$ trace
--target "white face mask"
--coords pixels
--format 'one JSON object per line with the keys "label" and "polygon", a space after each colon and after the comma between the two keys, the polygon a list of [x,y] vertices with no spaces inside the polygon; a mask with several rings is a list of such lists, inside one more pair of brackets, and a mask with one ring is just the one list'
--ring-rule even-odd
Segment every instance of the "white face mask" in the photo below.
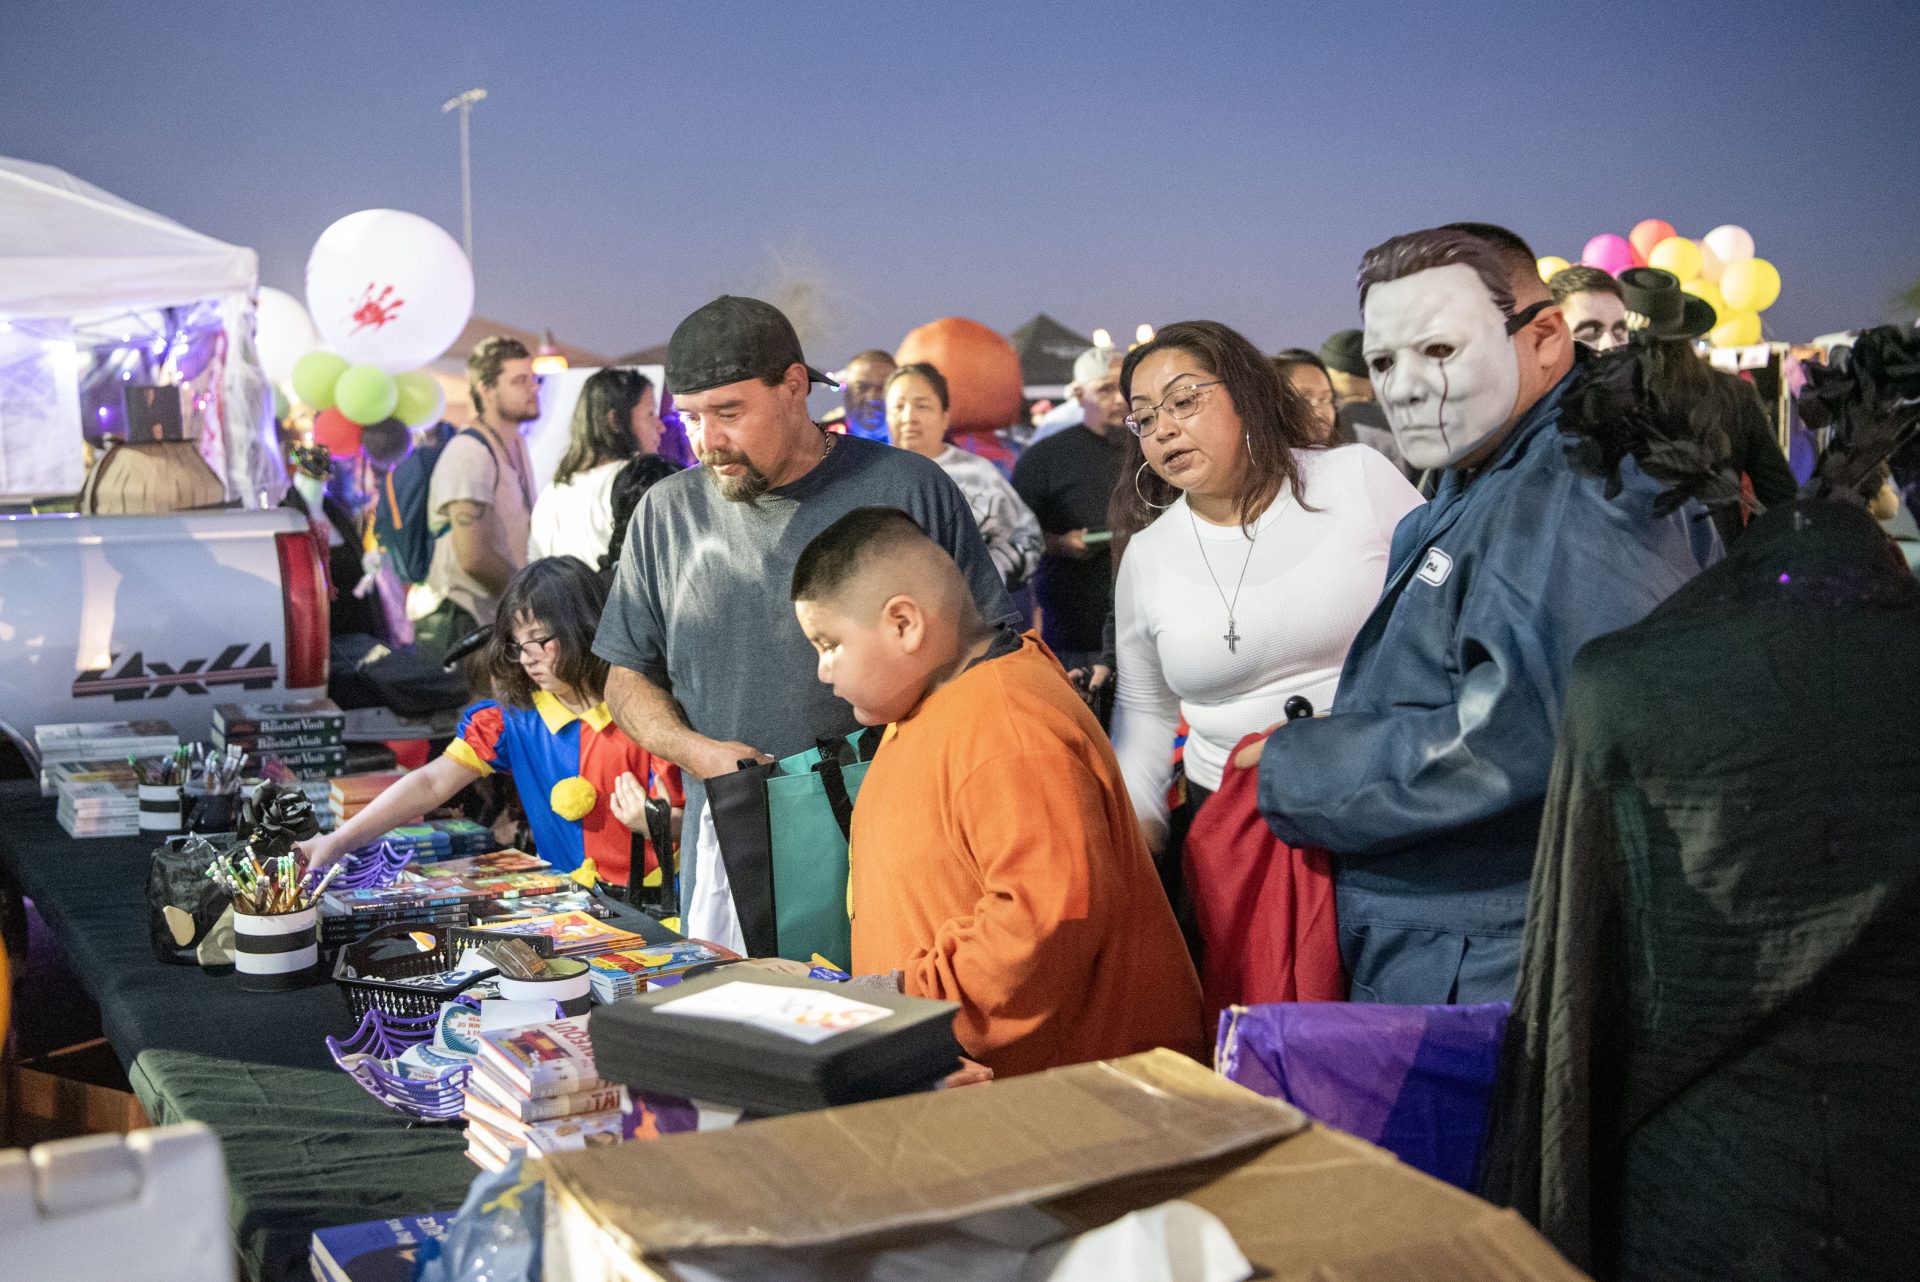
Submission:
{"label": "white face mask", "polygon": [[1415,468],[1451,467],[1508,423],[1520,393],[1518,358],[1503,315],[1476,271],[1466,264],[1450,264],[1370,287],[1365,302],[1363,351],[1377,395],[1405,460]]}

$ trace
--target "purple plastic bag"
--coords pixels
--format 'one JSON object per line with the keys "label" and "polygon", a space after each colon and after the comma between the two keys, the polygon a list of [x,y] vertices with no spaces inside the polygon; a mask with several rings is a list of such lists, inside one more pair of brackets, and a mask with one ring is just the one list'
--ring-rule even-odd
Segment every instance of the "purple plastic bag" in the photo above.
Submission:
{"label": "purple plastic bag", "polygon": [[1462,1188],[1472,1190],[1510,1005],[1424,1006],[1317,1002],[1234,1007],[1222,1013],[1216,1049],[1216,1067],[1222,1075],[1261,1094],[1286,1100],[1317,1120],[1388,1149],[1411,1166]]}

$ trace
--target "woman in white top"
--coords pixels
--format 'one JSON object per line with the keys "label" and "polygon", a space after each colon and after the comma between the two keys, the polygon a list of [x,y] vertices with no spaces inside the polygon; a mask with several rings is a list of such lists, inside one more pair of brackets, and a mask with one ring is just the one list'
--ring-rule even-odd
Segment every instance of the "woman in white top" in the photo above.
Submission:
{"label": "woman in white top", "polygon": [[[1367,447],[1318,448],[1311,407],[1243,336],[1213,321],[1169,324],[1127,357],[1121,374],[1133,438],[1125,475],[1116,490],[1114,529],[1138,531],[1127,541],[1116,586],[1117,685],[1112,734],[1132,803],[1171,886],[1177,883],[1180,851],[1167,835],[1181,836],[1193,812],[1220,784],[1225,762],[1239,739],[1283,721],[1288,700],[1303,695],[1318,713],[1329,709],[1348,648],[1383,587],[1393,529],[1422,499],[1388,459]],[[1190,726],[1184,754],[1188,799],[1180,814],[1169,814],[1173,732],[1183,715]]]}
{"label": "woman in white top", "polygon": [[1043,537],[1037,519],[1006,478],[991,462],[948,443],[946,435],[950,421],[950,392],[947,380],[933,364],[912,362],[896,369],[886,382],[884,395],[888,433],[893,444],[933,460],[956,484],[967,501],[991,559],[1009,591],[1018,589],[1037,569],[1043,549]]}
{"label": "woman in white top", "polygon": [[631,369],[605,368],[590,376],[583,385],[573,417],[569,447],[556,468],[553,481],[537,498],[530,518],[529,559],[569,554],[597,570],[608,547],[613,524],[611,488],[619,468],[636,455],[657,453],[665,427],[656,410],[656,394],[649,378]]}

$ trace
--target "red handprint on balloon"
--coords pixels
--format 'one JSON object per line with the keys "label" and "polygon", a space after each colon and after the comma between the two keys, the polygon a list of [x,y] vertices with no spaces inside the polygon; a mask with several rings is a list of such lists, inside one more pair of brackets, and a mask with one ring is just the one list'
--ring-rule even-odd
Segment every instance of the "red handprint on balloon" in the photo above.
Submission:
{"label": "red handprint on balloon", "polygon": [[405,304],[405,300],[397,295],[393,286],[378,287],[375,283],[369,283],[351,312],[355,324],[352,333],[357,334],[366,329],[378,330],[397,318],[397,313]]}

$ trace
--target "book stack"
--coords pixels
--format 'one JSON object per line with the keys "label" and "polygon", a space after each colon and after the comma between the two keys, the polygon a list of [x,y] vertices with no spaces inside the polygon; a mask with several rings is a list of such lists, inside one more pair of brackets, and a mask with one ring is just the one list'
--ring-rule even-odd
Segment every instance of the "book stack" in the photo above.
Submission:
{"label": "book stack", "polygon": [[106,780],[70,782],[60,785],[57,812],[58,823],[69,835],[77,838],[138,836],[139,810],[136,785],[130,777],[124,783]]}
{"label": "book stack", "polygon": [[599,1080],[585,1016],[514,1028],[479,1033],[479,1048],[464,1096],[469,1158],[489,1171],[503,1168],[516,1150],[526,1149],[546,1153],[612,1143],[628,1137],[628,1098],[622,1087]]}
{"label": "book stack", "polygon": [[404,877],[390,886],[328,890],[320,902],[320,942],[326,948],[356,942],[377,927],[389,925],[433,923],[444,925],[464,925],[471,921],[476,908],[488,901],[485,894],[455,877]]}
{"label": "book stack", "polygon": [[180,740],[170,724],[160,718],[134,721],[46,724],[34,727],[35,746],[41,763],[40,786],[42,796],[55,796],[58,790],[53,768],[63,764],[81,762],[125,761],[128,756],[144,758],[168,755],[177,750]]}
{"label": "book stack", "polygon": [[343,741],[345,714],[332,700],[324,698],[300,703],[228,703],[215,706],[212,719],[212,741],[217,749],[236,745],[253,758],[275,757],[300,780],[324,780],[345,770],[347,751]]}
{"label": "book stack", "polygon": [[411,1282],[419,1246],[426,1241],[444,1241],[452,1227],[456,1213],[450,1212],[430,1215],[412,1215],[318,1230],[310,1238],[309,1267],[316,1282]]}
{"label": "book stack", "polygon": [[406,771],[381,771],[339,776],[331,779],[328,788],[328,806],[335,828],[357,814],[386,789],[405,775]]}
{"label": "book stack", "polygon": [[471,877],[546,870],[551,867],[550,862],[538,856],[509,847],[453,859],[433,861],[414,861],[413,871],[424,871],[433,875]]}
{"label": "book stack", "polygon": [[593,1048],[602,1077],[635,1090],[736,1106],[758,1116],[792,1113],[926,1090],[957,1067],[959,1048],[952,1031],[957,1004],[730,965],[683,982],[594,1009],[590,1018]]}
{"label": "book stack", "polygon": [[715,944],[689,939],[656,946],[607,952],[587,958],[593,997],[599,1003],[608,1004],[643,991],[649,982],[678,975],[695,966],[712,961],[737,959],[739,954]]}
{"label": "book stack", "polygon": [[[644,936],[604,922],[589,912],[574,910],[541,915],[480,922],[469,928],[470,943],[477,944],[489,938],[523,938],[542,950],[544,955],[552,957],[585,956],[646,947],[647,941]],[[540,938],[549,941],[543,949],[539,942]]]}
{"label": "book stack", "polygon": [[[411,863],[425,864],[466,858],[492,851],[496,844],[493,834],[486,826],[468,818],[425,819],[392,829],[379,838],[405,854]],[[340,809],[356,813],[367,801],[348,802],[343,789]],[[334,806],[330,792],[327,804],[330,809]],[[544,861],[537,866],[547,867]]]}

